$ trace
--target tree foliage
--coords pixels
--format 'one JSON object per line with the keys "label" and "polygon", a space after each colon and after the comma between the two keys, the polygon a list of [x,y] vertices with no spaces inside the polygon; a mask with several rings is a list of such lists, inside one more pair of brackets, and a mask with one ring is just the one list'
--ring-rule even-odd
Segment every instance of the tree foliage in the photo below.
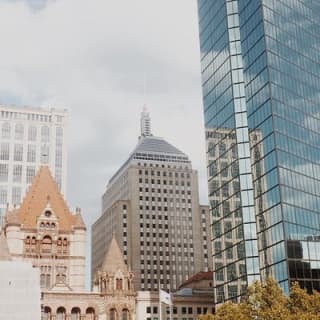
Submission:
{"label": "tree foliage", "polygon": [[237,304],[228,302],[223,304],[219,307],[214,315],[210,314],[200,316],[198,320],[320,320],[320,293],[316,292],[310,295],[304,290],[300,288],[298,284],[294,284],[291,288],[291,293],[289,297],[286,296],[276,281],[272,279],[268,279],[265,283],[256,282],[248,288],[248,294],[242,302]]}

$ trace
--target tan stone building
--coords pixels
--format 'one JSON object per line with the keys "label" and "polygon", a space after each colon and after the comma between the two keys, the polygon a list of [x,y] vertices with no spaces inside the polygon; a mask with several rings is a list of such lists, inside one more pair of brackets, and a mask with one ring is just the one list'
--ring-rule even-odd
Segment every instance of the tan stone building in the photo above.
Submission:
{"label": "tan stone building", "polygon": [[135,274],[135,290],[158,290],[159,281],[162,289],[174,291],[188,278],[195,273],[212,268],[211,251],[209,231],[209,208],[199,206],[198,176],[197,171],[192,168],[192,164],[188,156],[162,138],[151,135],[150,117],[145,110],[141,116],[141,134],[137,145],[126,161],[109,181],[108,185],[102,199],[102,214],[92,226],[92,277],[101,265],[112,236],[115,235],[123,254],[125,260]]}
{"label": "tan stone building", "polygon": [[124,261],[120,249],[114,237],[108,249],[102,268],[97,273],[94,280],[94,292],[75,292],[71,291],[65,292],[58,292],[54,290],[49,290],[44,292],[42,301],[43,309],[43,320],[123,320],[136,320],[136,293],[133,289],[133,274],[128,269]]}
{"label": "tan stone building", "polygon": [[[102,265],[96,274],[94,292],[85,291],[85,262],[86,228],[79,209],[74,213],[70,211],[53,178],[48,167],[41,167],[25,197],[20,208],[7,212],[4,230],[9,251],[13,266],[18,261],[30,261],[35,268],[39,268],[40,274],[40,282],[42,293],[42,320],[135,320],[135,312],[136,294],[133,288],[133,274],[128,269],[123,259],[121,251],[114,237],[111,241]],[[3,245],[0,248],[0,257],[8,256],[8,250],[3,249],[7,247]]]}
{"label": "tan stone building", "polygon": [[40,284],[43,289],[51,289],[56,287],[60,290],[84,290],[85,284],[85,259],[86,229],[79,210],[75,213],[71,213],[53,178],[48,167],[43,165],[34,179],[22,203],[20,208],[8,212],[6,218],[5,231],[9,249],[13,260],[26,260],[31,261],[34,266],[40,268]]}

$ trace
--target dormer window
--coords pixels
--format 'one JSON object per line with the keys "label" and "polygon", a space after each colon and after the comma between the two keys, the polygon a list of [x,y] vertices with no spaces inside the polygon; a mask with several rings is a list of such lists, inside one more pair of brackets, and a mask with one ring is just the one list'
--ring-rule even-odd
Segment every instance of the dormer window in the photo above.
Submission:
{"label": "dormer window", "polygon": [[51,217],[52,213],[50,210],[46,210],[45,213],[46,218],[47,217]]}

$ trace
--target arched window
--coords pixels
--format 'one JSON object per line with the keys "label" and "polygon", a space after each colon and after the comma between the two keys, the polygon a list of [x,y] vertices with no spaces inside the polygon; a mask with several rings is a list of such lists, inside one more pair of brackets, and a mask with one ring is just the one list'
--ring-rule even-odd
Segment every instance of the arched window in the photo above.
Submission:
{"label": "arched window", "polygon": [[47,306],[46,306],[43,308],[42,315],[41,319],[44,320],[51,320],[51,308]]}
{"label": "arched window", "polygon": [[60,307],[57,309],[56,316],[56,320],[66,320],[66,309],[64,307]]}
{"label": "arched window", "polygon": [[10,124],[6,122],[6,124],[5,122],[2,126],[2,138],[9,139],[10,137],[10,130],[11,132]]}
{"label": "arched window", "polygon": [[63,252],[64,254],[68,253],[68,239],[66,238],[64,238],[62,243],[63,245]]}
{"label": "arched window", "polygon": [[78,307],[74,307],[73,309],[72,307],[71,314],[71,320],[80,320],[81,312],[79,308]]}
{"label": "arched window", "polygon": [[61,254],[62,252],[62,239],[60,236],[57,241],[57,253]]}
{"label": "arched window", "polygon": [[15,129],[15,139],[17,140],[21,140],[23,139],[24,131],[24,126],[21,124],[16,124]]}
{"label": "arched window", "polygon": [[36,250],[36,237],[32,237],[31,242],[31,248],[32,252],[35,252]]}
{"label": "arched window", "polygon": [[52,247],[52,240],[50,236],[45,236],[42,241],[42,245],[41,250],[43,253],[51,253]]}
{"label": "arched window", "polygon": [[49,143],[50,130],[48,126],[42,126],[41,131],[41,142],[47,143],[48,141]]}
{"label": "arched window", "polygon": [[117,320],[117,314],[116,309],[111,309],[110,312],[110,320]]}
{"label": "arched window", "polygon": [[95,311],[92,307],[88,307],[90,308],[87,308],[86,313],[86,318],[84,319],[89,320],[95,320]]}
{"label": "arched window", "polygon": [[130,314],[128,309],[123,309],[122,314],[122,320],[130,320]]}

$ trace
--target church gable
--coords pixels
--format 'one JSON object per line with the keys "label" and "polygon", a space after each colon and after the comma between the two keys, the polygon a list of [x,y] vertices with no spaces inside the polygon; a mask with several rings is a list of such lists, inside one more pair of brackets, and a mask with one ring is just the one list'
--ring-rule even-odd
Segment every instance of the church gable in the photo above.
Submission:
{"label": "church gable", "polygon": [[[57,219],[57,223],[59,224],[59,229],[63,231],[71,231],[76,221],[76,217],[69,209],[58,187],[47,166],[42,166],[35,177],[23,201],[21,206],[17,211],[17,217],[23,228],[38,228],[38,224],[40,216],[50,211],[54,213]],[[46,210],[49,204],[50,209]]]}

